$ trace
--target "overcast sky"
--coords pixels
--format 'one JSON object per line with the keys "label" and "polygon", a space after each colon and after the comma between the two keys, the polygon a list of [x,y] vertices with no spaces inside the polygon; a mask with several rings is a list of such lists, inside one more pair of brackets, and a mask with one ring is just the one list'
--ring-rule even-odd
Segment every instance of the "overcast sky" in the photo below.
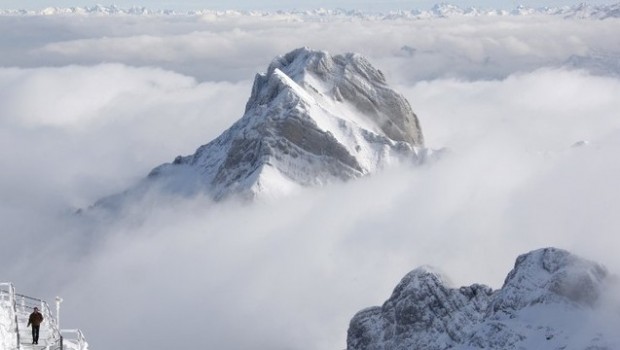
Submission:
{"label": "overcast sky", "polygon": [[[343,349],[349,320],[358,310],[383,303],[404,274],[421,265],[432,265],[445,273],[455,286],[482,282],[498,289],[519,254],[546,246],[562,247],[619,271],[620,179],[620,83],[618,65],[620,23],[617,19],[597,20],[539,16],[455,18],[430,20],[354,20],[331,17],[321,22],[300,16],[193,16],[0,16],[0,256],[0,280],[14,281],[20,293],[52,299],[63,295],[63,327],[83,329],[93,349],[139,350],[192,348],[233,349]],[[139,203],[104,224],[74,215],[76,210],[135,185],[155,166],[194,151],[220,134],[242,115],[256,73],[264,71],[273,58],[304,45],[338,54],[357,51],[384,73],[389,84],[407,98],[420,121],[428,148],[449,148],[442,160],[422,167],[403,165],[358,181],[312,189],[292,197],[246,205],[231,202],[216,205],[201,197]]]}
{"label": "overcast sky", "polygon": [[[236,0],[216,1],[182,0],[177,1],[167,0],[127,0],[107,1],[67,0],[3,0],[0,6],[1,8],[22,9],[37,9],[52,6],[68,7],[75,6],[91,6],[97,4],[114,4],[125,7],[134,6],[144,6],[149,8],[158,9],[193,10],[202,9],[259,9],[263,10],[286,9],[312,9],[321,7],[332,8],[361,9],[369,11],[380,11],[400,9],[426,9],[443,1],[425,0],[405,0],[363,1],[343,0],[327,1],[323,0],[259,1]],[[456,0],[449,3],[465,7],[470,6],[503,9],[512,9],[519,5],[535,7],[574,5],[584,2],[575,0],[511,0],[507,1],[491,0]],[[587,4],[603,4],[614,3],[614,1],[598,0],[589,0]]]}

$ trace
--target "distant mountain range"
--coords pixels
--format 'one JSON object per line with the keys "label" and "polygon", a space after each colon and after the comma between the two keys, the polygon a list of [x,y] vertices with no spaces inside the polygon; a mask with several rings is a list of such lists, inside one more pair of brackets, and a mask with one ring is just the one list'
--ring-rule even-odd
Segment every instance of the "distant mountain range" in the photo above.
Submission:
{"label": "distant mountain range", "polygon": [[620,323],[620,313],[616,291],[618,280],[601,265],[581,258],[561,249],[545,248],[518,256],[513,269],[507,276],[501,289],[497,290],[478,284],[452,289],[442,275],[430,268],[418,268],[406,275],[396,287],[387,301],[381,306],[371,307],[357,313],[350,322],[348,333],[347,350],[408,350],[412,349],[435,350],[453,349],[458,350],[488,349],[495,350],[521,349],[578,350],[620,349],[620,338],[617,327]]}
{"label": "distant mountain range", "polygon": [[565,18],[584,18],[597,19],[616,18],[620,17],[620,3],[605,5],[599,5],[581,4],[573,6],[555,7],[544,7],[536,8],[520,6],[512,10],[486,9],[471,7],[461,7],[444,3],[436,5],[429,10],[406,10],[392,11],[381,13],[367,12],[356,10],[332,9],[319,9],[303,11],[299,10],[283,11],[244,11],[232,10],[220,11],[207,9],[195,11],[155,10],[144,7],[138,7],[122,8],[114,5],[108,6],[99,5],[87,7],[50,7],[39,10],[22,10],[0,9],[0,15],[24,15],[28,16],[47,15],[145,15],[149,16],[158,15],[170,16],[181,15],[199,16],[204,15],[212,15],[220,17],[233,16],[255,16],[259,17],[272,15],[285,16],[290,16],[308,20],[336,17],[350,17],[380,20],[440,18],[470,16],[531,16],[544,15],[557,16]]}

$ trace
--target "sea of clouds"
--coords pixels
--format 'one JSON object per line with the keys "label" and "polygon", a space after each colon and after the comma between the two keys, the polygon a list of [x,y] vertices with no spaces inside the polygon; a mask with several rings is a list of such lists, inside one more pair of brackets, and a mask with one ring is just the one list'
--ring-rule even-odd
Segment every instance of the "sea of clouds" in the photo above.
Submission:
{"label": "sea of clouds", "polygon": [[[403,275],[419,265],[432,265],[446,273],[456,286],[480,282],[499,288],[518,254],[546,246],[564,248],[607,265],[612,272],[620,271],[617,231],[620,226],[620,158],[620,72],[613,63],[620,59],[620,20],[563,19],[549,16],[460,18],[420,20],[364,20],[357,18],[326,18],[312,21],[276,14],[261,17],[232,14],[228,16],[0,16],[0,197],[0,279],[14,282],[21,293],[51,299],[56,295],[64,296],[62,327],[83,329],[93,349],[206,348],[235,349],[344,349],[348,322],[357,310],[382,303]],[[419,167],[402,165],[362,180],[305,191],[293,197],[247,204],[232,202],[214,204],[202,197],[176,199],[157,204],[142,203],[113,220],[92,222],[74,213],[101,198],[128,189],[159,164],[187,154],[216,137],[242,115],[256,73],[264,71],[274,57],[301,46],[341,53],[354,51],[366,56],[409,101],[420,120],[428,147],[450,149],[439,161]]]}

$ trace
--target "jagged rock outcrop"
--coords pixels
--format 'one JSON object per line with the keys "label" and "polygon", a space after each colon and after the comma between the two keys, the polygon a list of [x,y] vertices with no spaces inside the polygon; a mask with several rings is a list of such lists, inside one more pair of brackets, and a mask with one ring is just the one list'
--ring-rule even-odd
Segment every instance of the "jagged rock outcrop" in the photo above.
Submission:
{"label": "jagged rock outcrop", "polygon": [[277,195],[293,191],[297,188],[351,179],[369,174],[397,160],[406,159],[416,162],[425,157],[424,142],[419,122],[406,99],[387,85],[383,74],[358,54],[332,55],[326,52],[300,48],[273,60],[266,73],[257,75],[243,117],[216,139],[200,147],[193,155],[177,157],[173,162],[156,167],[133,193],[145,192],[148,188],[157,187],[169,193],[187,194],[205,192],[216,200],[234,195],[252,198],[258,195]]}
{"label": "jagged rock outcrop", "polygon": [[[519,256],[513,269],[508,275],[501,289],[494,291],[489,287],[477,284],[456,289],[447,287],[441,275],[427,268],[416,269],[404,277],[387,301],[380,307],[372,307],[361,311],[352,318],[348,331],[347,350],[469,349],[613,349],[620,341],[615,335],[607,334],[602,329],[581,327],[580,332],[574,332],[573,327],[578,327],[586,316],[591,322],[604,292],[611,280],[606,269],[600,265],[580,258],[560,249],[546,248]],[[602,318],[592,323],[602,326],[611,320]],[[620,321],[620,313],[616,313],[613,320]]]}
{"label": "jagged rock outcrop", "polygon": [[492,292],[491,288],[481,285],[451,289],[446,286],[442,276],[428,268],[419,268],[406,275],[397,286],[388,300],[380,307],[369,308],[358,313],[351,322],[348,334],[348,349],[390,349],[396,347],[404,349],[441,349],[443,346],[435,347],[428,343],[429,336],[441,345],[452,342],[460,342],[467,339],[471,330],[463,326],[480,322],[488,306]]}

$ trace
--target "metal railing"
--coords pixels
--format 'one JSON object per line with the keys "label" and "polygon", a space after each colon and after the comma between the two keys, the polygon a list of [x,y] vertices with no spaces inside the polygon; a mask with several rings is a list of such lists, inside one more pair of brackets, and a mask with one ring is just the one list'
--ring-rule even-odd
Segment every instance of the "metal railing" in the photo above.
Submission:
{"label": "metal railing", "polygon": [[[48,304],[43,300],[16,293],[13,283],[0,283],[0,307],[5,307],[9,312],[9,316],[12,321],[10,333],[15,333],[15,341],[14,346],[10,346],[11,349],[21,350],[20,331],[20,317],[25,323],[35,306],[39,309],[48,324],[49,331],[45,339],[47,344],[46,350],[62,350],[66,349],[73,350],[88,350],[88,344],[81,330],[77,329],[60,330],[57,320],[52,313]],[[63,334],[71,335],[64,340]]]}
{"label": "metal railing", "polygon": [[[88,344],[81,330],[77,329],[63,329],[61,331],[64,345],[64,349],[73,350],[88,350]],[[67,336],[71,335],[72,337]]]}
{"label": "metal railing", "polygon": [[59,342],[61,334],[56,321],[47,302],[43,301],[43,300],[16,293],[15,297],[17,301],[17,306],[18,312],[27,317],[35,307],[39,308],[41,313],[48,324],[50,332],[47,334],[46,343],[49,344],[55,344]]}

